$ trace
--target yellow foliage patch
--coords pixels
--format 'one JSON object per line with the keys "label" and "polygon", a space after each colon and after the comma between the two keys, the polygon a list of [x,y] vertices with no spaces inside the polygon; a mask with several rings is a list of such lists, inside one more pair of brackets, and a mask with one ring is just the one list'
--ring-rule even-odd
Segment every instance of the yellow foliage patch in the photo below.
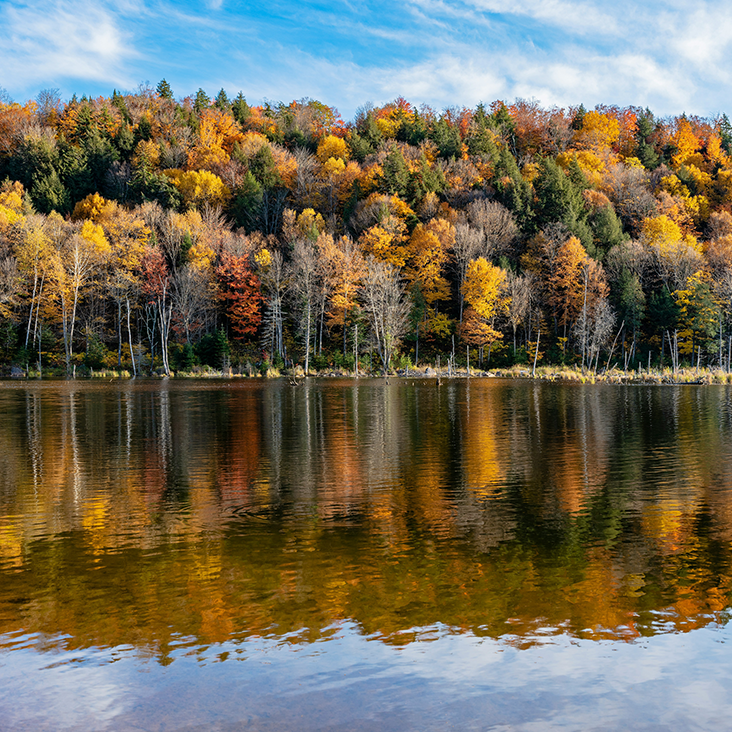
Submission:
{"label": "yellow foliage patch", "polygon": [[96,224],[89,220],[85,220],[83,224],[80,233],[82,238],[91,244],[98,253],[103,254],[111,251],[111,247],[107,239],[102,226]]}
{"label": "yellow foliage patch", "polygon": [[152,169],[156,168],[159,164],[160,160],[160,146],[151,140],[141,140],[137,145],[132,160],[132,164],[135,169],[147,168]]}
{"label": "yellow foliage patch", "polygon": [[96,222],[103,218],[112,207],[112,203],[97,193],[93,193],[88,195],[76,204],[71,216],[72,220],[76,220],[87,219]]}
{"label": "yellow foliage patch", "polygon": [[348,159],[348,147],[345,141],[341,138],[331,135],[326,135],[319,144],[317,150],[317,156],[321,163],[325,164],[330,158],[339,159],[344,162]]}
{"label": "yellow foliage patch", "polygon": [[171,181],[182,194],[184,202],[187,206],[199,208],[205,204],[216,206],[224,206],[231,196],[230,190],[219,177],[207,170],[191,171],[184,172],[177,169],[164,171]]}

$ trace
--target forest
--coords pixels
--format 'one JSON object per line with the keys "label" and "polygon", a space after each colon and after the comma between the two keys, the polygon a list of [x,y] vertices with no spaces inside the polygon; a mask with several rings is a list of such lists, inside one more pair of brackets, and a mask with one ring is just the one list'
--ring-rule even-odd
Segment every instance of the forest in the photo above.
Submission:
{"label": "forest", "polygon": [[307,373],[355,369],[384,373],[443,360],[488,368],[537,363],[563,364],[587,371],[688,366],[729,370],[732,357],[732,126],[726,116],[657,118],[650,109],[606,106],[557,108],[522,99],[437,111],[400,98],[381,107],[365,103],[347,123],[334,108],[312,99],[250,106],[241,92],[232,100],[223,89],[212,99],[203,91],[178,99],[165,79],[154,88],[63,102],[55,89],[22,104],[0,95],[0,363],[4,370],[81,375],[102,369],[139,374],[216,370],[269,373],[288,368]]}

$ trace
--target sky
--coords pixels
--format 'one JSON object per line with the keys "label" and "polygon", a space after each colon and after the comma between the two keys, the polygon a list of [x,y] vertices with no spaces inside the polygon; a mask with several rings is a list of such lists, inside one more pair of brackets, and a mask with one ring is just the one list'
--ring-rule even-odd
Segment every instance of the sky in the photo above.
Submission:
{"label": "sky", "polygon": [[223,87],[231,97],[242,91],[250,104],[311,98],[337,108],[348,122],[364,103],[381,105],[401,95],[416,105],[427,104],[436,110],[521,98],[539,101],[542,107],[611,104],[649,107],[658,117],[684,113],[711,116],[732,111],[732,99],[728,100],[732,71],[732,3],[722,0],[645,0],[395,0],[387,3],[376,0],[272,0],[268,2],[133,0],[0,0],[0,86],[13,101],[26,102],[44,89],[59,89],[61,97],[110,95],[114,89],[128,92],[166,79],[179,99],[202,88],[212,97]]}

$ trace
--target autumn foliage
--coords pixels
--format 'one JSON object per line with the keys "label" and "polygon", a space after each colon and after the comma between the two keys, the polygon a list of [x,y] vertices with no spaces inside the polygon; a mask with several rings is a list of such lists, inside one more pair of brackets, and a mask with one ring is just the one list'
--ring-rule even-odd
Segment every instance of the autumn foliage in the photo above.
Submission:
{"label": "autumn foliage", "polygon": [[436,111],[400,98],[380,107],[363,107],[353,121],[345,122],[335,109],[313,100],[255,106],[222,90],[213,100],[204,92],[178,99],[162,81],[156,90],[64,102],[48,94],[28,104],[0,103],[0,326],[3,363],[66,365],[67,370],[91,361],[90,343],[106,362],[169,371],[168,354],[187,368],[196,363],[221,364],[225,353],[242,363],[263,358],[285,363],[351,364],[368,356],[371,368],[379,368],[379,320],[369,319],[376,302],[367,282],[388,281],[393,335],[388,358],[429,359],[458,352],[455,342],[485,348],[491,364],[529,363],[540,337],[545,360],[612,365],[675,364],[683,360],[729,368],[732,336],[732,128],[727,117],[657,119],[647,108],[546,108],[526,100]]}

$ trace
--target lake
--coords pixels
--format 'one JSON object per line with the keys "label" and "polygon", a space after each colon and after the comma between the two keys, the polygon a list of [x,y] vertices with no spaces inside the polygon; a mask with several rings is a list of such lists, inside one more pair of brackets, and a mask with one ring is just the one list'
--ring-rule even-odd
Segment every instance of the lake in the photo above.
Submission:
{"label": "lake", "polygon": [[411,379],[307,380],[294,387],[286,381],[0,381],[0,730],[495,730],[716,730],[726,728],[732,713],[732,388],[721,386],[611,386],[486,379],[442,381]]}

